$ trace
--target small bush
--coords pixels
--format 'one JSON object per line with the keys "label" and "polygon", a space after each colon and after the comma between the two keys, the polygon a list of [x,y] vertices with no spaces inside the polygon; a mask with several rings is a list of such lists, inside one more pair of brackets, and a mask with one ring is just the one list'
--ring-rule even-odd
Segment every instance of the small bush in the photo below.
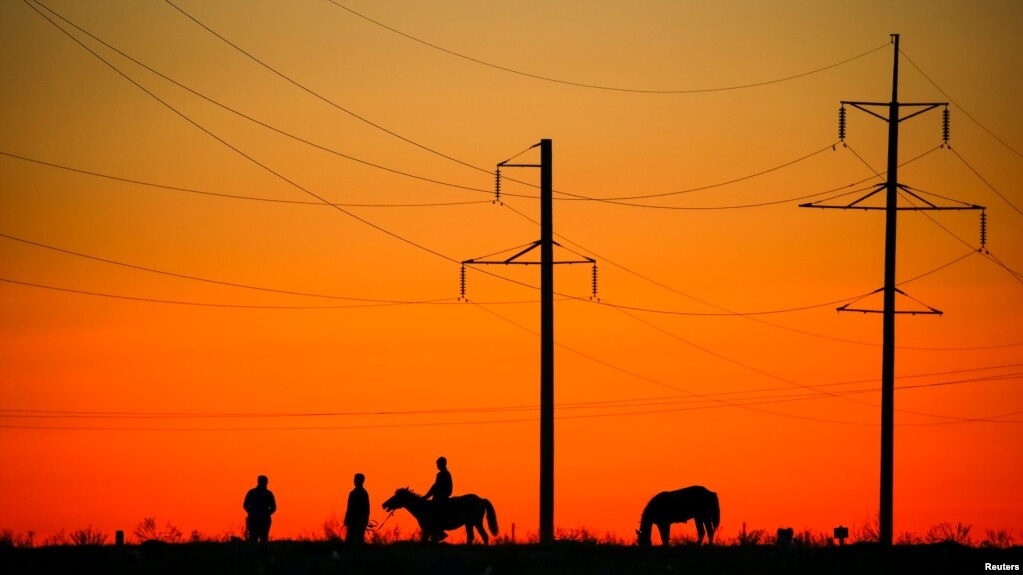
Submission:
{"label": "small bush", "polygon": [[338,541],[342,540],[344,527],[343,523],[334,515],[323,522],[323,535],[327,541]]}
{"label": "small bush", "polygon": [[736,540],[736,544],[743,546],[753,546],[770,544],[771,542],[767,532],[763,529],[755,529],[751,531],[747,531],[746,523],[743,522],[739,533]]}
{"label": "small bush", "polygon": [[972,525],[958,522],[953,526],[950,522],[943,522],[929,528],[925,536],[926,543],[954,543],[962,545],[971,545],[972,541],[969,535]]}
{"label": "small bush", "polygon": [[1002,529],[996,530],[987,529],[986,532],[986,538],[981,544],[982,547],[991,548],[1008,548],[1013,546],[1015,542],[1011,530]]}
{"label": "small bush", "polygon": [[134,527],[133,532],[135,536],[140,542],[149,541],[159,541],[169,543],[180,543],[183,539],[183,534],[178,528],[168,521],[162,529],[158,527],[156,520],[152,517],[146,517]]}
{"label": "small bush", "polygon": [[833,541],[832,537],[827,534],[822,532],[818,532],[807,529],[801,532],[796,533],[793,538],[793,545],[801,547],[822,547],[832,545]]}
{"label": "small bush", "polygon": [[867,519],[864,524],[855,529],[852,538],[852,543],[877,543],[880,539],[880,527],[879,516],[876,515]]}
{"label": "small bush", "polygon": [[918,545],[923,543],[923,539],[917,535],[907,531],[908,532],[902,532],[897,538],[895,543],[898,545]]}
{"label": "small bush", "polygon": [[367,531],[367,542],[375,544],[383,544],[394,543],[404,541],[419,541],[419,531],[415,530],[410,536],[404,537],[398,525],[394,525],[391,529],[385,530],[378,529]]}
{"label": "small bush", "polygon": [[12,530],[6,529],[0,531],[0,548],[29,548],[34,547],[34,540],[35,534],[33,531],[29,531],[25,534],[16,533]]}
{"label": "small bush", "polygon": [[71,532],[67,537],[67,543],[77,546],[102,545],[106,543],[107,536],[101,532],[90,526],[83,529],[78,529]]}

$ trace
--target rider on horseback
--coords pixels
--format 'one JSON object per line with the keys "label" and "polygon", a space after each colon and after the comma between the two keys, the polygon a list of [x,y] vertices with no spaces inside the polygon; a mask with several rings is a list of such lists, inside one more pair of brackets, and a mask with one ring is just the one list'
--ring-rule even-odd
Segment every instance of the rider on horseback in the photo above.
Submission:
{"label": "rider on horseback", "polygon": [[[447,510],[447,501],[450,497],[453,491],[453,483],[451,475],[447,468],[447,461],[445,457],[441,456],[436,461],[438,472],[434,483],[424,496],[425,499],[432,500],[436,514],[442,517]],[[438,540],[443,540],[448,535],[442,530],[438,528],[437,533]]]}

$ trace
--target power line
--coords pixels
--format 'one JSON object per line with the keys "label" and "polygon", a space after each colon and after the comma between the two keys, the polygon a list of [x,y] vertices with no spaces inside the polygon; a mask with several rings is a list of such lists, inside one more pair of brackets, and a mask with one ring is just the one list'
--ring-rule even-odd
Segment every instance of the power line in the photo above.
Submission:
{"label": "power line", "polygon": [[[0,429],[62,431],[168,431],[191,432],[230,431],[317,431],[477,425],[535,422],[536,418],[531,418],[365,424],[301,426],[183,427],[40,424],[0,424]],[[752,407],[757,406],[820,399],[819,395],[802,393],[751,397],[732,404],[715,403],[711,400],[678,398],[673,401],[654,401],[643,403],[622,404],[609,406],[604,404],[612,402],[582,402],[558,405],[560,409],[579,410],[613,409],[619,410],[558,416],[559,420],[585,419],[645,415],[735,407],[741,407],[778,415],[791,416]],[[424,410],[418,413],[396,413],[392,412],[353,414],[348,413],[238,414],[101,413],[81,413],[41,410],[1,410],[15,414],[0,414],[0,418],[15,419],[35,418],[50,419],[201,419],[276,418],[283,419],[336,417],[340,415],[404,415],[521,412],[538,410],[539,406],[512,406],[507,407]],[[945,425],[959,423],[988,423],[1017,424],[1023,421],[1005,419],[1023,413],[1018,411],[983,417],[962,418],[929,414],[921,414],[950,419],[943,422],[904,423],[900,426]],[[1018,379],[1023,373],[1017,373],[998,378],[987,378],[905,386],[898,389],[911,389],[987,381],[994,379]],[[872,393],[874,389],[856,389],[838,392],[842,396]],[[852,422],[832,420],[814,420],[829,423],[874,426],[868,422]]]}
{"label": "power line", "polygon": [[427,146],[413,140],[368,119],[338,104],[332,100],[320,94],[288,76],[231,41],[186,11],[169,0],[165,0],[167,4],[223,42],[269,71],[296,87],[336,109],[374,128],[430,153],[475,170],[490,173],[489,171],[466,162]]}
{"label": "power line", "polygon": [[202,307],[248,309],[291,310],[347,309],[420,304],[457,304],[456,298],[449,298],[421,301],[388,301],[368,302],[346,305],[270,305],[215,303],[165,299],[125,295],[77,289],[24,281],[0,277],[0,282],[48,290],[114,299],[152,303]]}
{"label": "power line", "polygon": [[[1023,274],[1014,270],[991,253],[988,248],[973,250],[1007,272],[1015,279],[1023,284]],[[939,222],[929,214],[925,212],[920,212],[933,223],[961,243],[973,249],[972,244]],[[907,198],[910,203],[913,202],[911,198]]]}
{"label": "power line", "polygon": [[[170,77],[112,45],[51,9],[47,9],[84,34],[139,66],[167,81],[233,114],[286,137],[315,148],[364,165],[410,178],[459,189],[489,194],[493,191],[430,178],[368,161],[317,143],[271,125],[208,96]],[[684,208],[664,206],[654,206],[628,203],[620,200],[651,198],[676,195],[720,187],[747,180],[779,170],[810,158],[836,146],[837,142],[803,156],[755,173],[721,182],[673,192],[614,198],[596,198],[560,191],[555,191],[570,197],[558,200],[593,201],[602,201],[624,205],[668,209],[732,209],[769,206],[812,198],[819,193],[781,201],[732,206]],[[163,186],[110,176],[27,158],[8,153],[0,152],[12,157],[98,176],[172,189],[230,197],[250,198],[225,194],[216,194],[174,187]],[[394,207],[398,206],[421,207],[459,205],[480,202],[464,202],[405,204],[332,204],[345,207]],[[505,192],[508,197],[532,197],[523,195]],[[263,201],[286,201],[251,198]],[[506,178],[516,182],[531,185],[511,178]]]}
{"label": "power line", "polygon": [[[735,359],[697,344],[640,318],[624,310],[620,310],[629,317],[701,351],[754,372],[783,382],[796,387],[811,390],[817,387],[802,384],[739,361]],[[969,418],[930,413],[903,409],[896,409],[901,413],[945,419],[950,422],[957,422],[964,423],[986,421],[990,419],[995,422],[1002,415],[991,418]],[[876,406],[868,402],[861,401],[848,397],[843,393],[834,393],[821,390],[820,393],[825,396],[844,399],[856,403],[868,406]],[[1008,375],[997,379],[1015,379],[1018,375]],[[804,418],[815,421],[829,421],[816,418]],[[831,420],[834,423],[849,423]],[[1014,412],[1006,415],[1014,415],[1020,412]],[[985,382],[992,378],[984,378]],[[877,391],[875,388],[868,391]],[[921,386],[909,386],[913,387],[923,387]]]}
{"label": "power line", "polygon": [[[540,409],[536,403],[508,405],[394,410],[266,412],[138,411],[121,411],[21,408],[0,408],[0,417],[12,418],[127,419],[276,419],[299,418],[382,417],[487,413],[533,411]],[[793,396],[762,395],[782,391],[793,391],[791,387],[772,387],[707,393],[698,396],[657,396],[612,400],[579,401],[558,403],[557,408],[564,410],[576,410],[612,407],[631,408],[635,407],[703,403],[710,402],[712,397],[743,395],[740,399],[754,400]],[[1023,376],[1022,371],[929,383],[904,385],[898,389],[918,389],[1004,380]],[[915,379],[1022,367],[1023,363],[1016,363],[904,375],[896,379]],[[844,386],[875,382],[874,378],[859,380],[812,385],[808,386],[814,388]],[[871,389],[842,390],[849,393],[863,393],[875,391]],[[567,351],[573,349],[562,345]]]}
{"label": "power line", "polygon": [[[86,45],[77,38],[40,11],[27,0],[24,0],[29,6],[67,36],[132,84],[192,125],[241,156],[283,181],[302,191],[321,202],[374,229],[400,241],[453,263],[461,262],[424,245],[402,236],[330,202],[317,194],[248,154],[198,123],[143,86]],[[36,0],[37,4],[56,14],[47,7]]]}
{"label": "power line", "polygon": [[[385,234],[450,262],[460,264],[461,262],[419,243],[404,237],[355,214],[337,205],[332,204],[320,196],[253,157],[220,137],[165,101],[130,77],[47,16],[27,0],[23,0],[27,5],[80,46],[109,67],[112,70],[161,104],[198,129],[238,154],[276,177],[346,215]],[[508,282],[533,289],[537,287],[484,270],[478,271]],[[71,25],[75,25],[36,0],[36,3]],[[167,300],[166,303],[183,303]],[[94,294],[115,297],[109,294]],[[38,287],[50,287],[39,285]]]}
{"label": "power line", "polygon": [[238,110],[200,92],[170,77],[93,34],[69,19],[40,3],[46,9],[68,24],[107,48],[157,76],[220,108],[246,120],[301,143],[357,163],[399,175],[440,185],[471,191],[482,192],[488,194],[492,191],[448,182],[414,174],[365,160],[306,139],[274,126]]}
{"label": "power line", "polygon": [[[827,302],[787,308],[741,312],[728,309],[684,293],[632,270],[618,263],[608,259],[570,240],[559,234],[559,238],[574,245],[627,272],[653,284],[703,304],[723,311],[717,312],[696,312],[658,308],[644,307],[621,304],[605,304],[611,307],[628,310],[668,315],[710,317],[730,317],[737,316],[748,317],[798,312],[843,304],[866,297],[869,293]],[[911,282],[936,272],[960,261],[973,254],[972,249],[970,252],[938,267],[910,279],[901,281],[899,285]],[[505,204],[507,208],[529,221],[534,221],[514,208]],[[581,301],[590,301],[580,298],[572,298]],[[597,300],[596,305],[605,303]]]}
{"label": "power line", "polygon": [[[263,61],[231,41],[186,11],[169,0],[164,0],[170,5],[194,22],[234,49],[281,78],[329,105],[371,126],[401,140],[434,154],[464,166],[490,174],[490,171],[469,163],[410,139],[398,133],[357,114],[306,86]],[[767,170],[761,173],[767,173],[806,159],[823,151],[823,149],[808,155]],[[603,201],[598,198],[591,198],[557,190],[553,190],[558,193],[582,200],[590,200]],[[504,178],[528,186],[535,187],[535,185],[512,178]],[[739,181],[762,174],[756,174],[734,180]],[[871,51],[881,50],[882,46]],[[704,188],[717,186],[708,186]]]}
{"label": "power line", "polygon": [[327,0],[332,4],[377,26],[433,49],[477,64],[513,74],[553,83],[578,87],[608,91],[650,94],[690,94],[729,91],[763,86],[780,83],[808,76],[831,69],[864,57],[885,48],[887,44],[872,49],[860,54],[832,64],[801,73],[766,81],[728,86],[707,88],[661,90],[608,86],[571,81],[530,73],[495,64],[448,49],[403,32],[358,12],[334,0]]}
{"label": "power line", "polygon": [[[283,204],[323,206],[328,207],[332,206],[358,208],[398,208],[443,207],[492,203],[490,200],[479,200],[452,202],[407,203],[400,204],[392,203],[381,204],[345,203],[331,202],[327,203],[305,200],[291,200],[250,196],[207,191],[122,177],[74,167],[24,156],[0,150],[0,155],[41,165],[82,174],[131,184],[202,195],[242,200]],[[489,190],[477,189],[482,192],[493,193]]]}
{"label": "power line", "polygon": [[956,149],[950,146],[949,148],[958,159],[965,165],[986,185],[1001,199],[1016,211],[1018,214],[1023,215],[1023,211],[1012,202],[996,188],[968,162],[966,160]]}
{"label": "power line", "polygon": [[[838,195],[820,200],[824,202],[872,188],[846,189],[860,184],[875,177],[871,176],[846,185],[811,194],[779,200],[741,204],[705,206],[677,206],[637,203],[615,199],[581,196],[577,196],[561,201],[577,201],[582,200],[593,201],[617,205],[641,208],[683,211],[710,211],[757,208],[786,204],[818,197],[840,191]],[[806,159],[833,146],[828,146],[812,154],[758,173],[720,183],[672,192],[633,197],[660,197],[681,194],[723,186],[756,177]],[[935,147],[902,163],[900,167],[918,160],[939,149],[941,145]],[[859,157],[854,150],[849,150]]]}
{"label": "power line", "polygon": [[[735,407],[781,417],[825,423],[857,424],[854,422],[838,421],[798,415],[758,408],[718,398],[713,398],[708,394],[703,394],[695,392],[656,380],[631,371],[606,361],[597,358],[559,343],[558,346],[599,364],[647,382],[676,391],[680,392],[692,397],[703,398],[718,404],[718,407]],[[507,318],[483,306],[476,306],[492,315],[518,328],[539,337],[538,333]]]}
{"label": "power line", "polygon": [[[864,342],[802,330],[768,321],[761,317],[746,315],[686,293],[629,268],[570,239],[558,234],[558,238],[564,242],[570,243],[591,254],[597,258],[645,281],[673,293],[722,311],[718,316],[732,316],[741,317],[776,328],[807,336],[849,344],[878,347],[879,343]],[[989,346],[948,347],[897,346],[898,349],[921,351],[975,351],[1023,346],[1023,341]],[[928,271],[899,282],[899,286],[921,279],[959,262],[977,253],[968,243],[970,249],[967,253]],[[534,220],[505,202],[503,206],[519,216],[535,224]]]}
{"label": "power line", "polygon": [[900,49],[899,53],[935,88],[970,119],[993,138],[1009,150],[1018,156],[1023,157],[1023,153],[1017,150],[995,134],[971,114],[930,78],[905,52]]}
{"label": "power line", "polygon": [[428,303],[448,300],[449,298],[416,301],[402,300],[386,300],[297,291],[263,287],[221,280],[206,278],[123,262],[41,243],[0,232],[0,237],[9,240],[73,256],[142,271],[184,279],[225,286],[288,295],[354,301],[366,303],[387,304],[401,304]]}

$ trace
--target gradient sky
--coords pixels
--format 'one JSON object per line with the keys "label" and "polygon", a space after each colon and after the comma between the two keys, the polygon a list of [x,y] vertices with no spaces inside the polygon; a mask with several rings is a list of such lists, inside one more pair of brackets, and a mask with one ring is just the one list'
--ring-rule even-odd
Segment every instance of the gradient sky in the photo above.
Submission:
{"label": "gradient sky", "polygon": [[[870,187],[886,169],[886,125],[860,110],[848,109],[845,147],[837,139],[840,100],[890,100],[893,32],[901,34],[900,101],[951,102],[951,149],[941,147],[941,108],[902,123],[900,181],[941,205],[986,205],[988,254],[980,253],[979,212],[901,213],[897,272],[903,310],[941,309],[944,316],[900,316],[897,320],[895,478],[895,532],[921,532],[943,520],[1022,533],[1023,430],[1023,118],[1020,114],[1023,5],[1014,1],[868,2],[372,2],[357,0],[282,2],[96,2],[3,0],[0,4],[0,443],[0,528],[47,534],[91,525],[110,534],[149,517],[212,534],[239,528],[243,493],[266,473],[280,505],[272,537],[318,533],[325,518],[341,515],[353,473],[365,473],[374,511],[396,487],[429,488],[437,455],[448,456],[457,493],[473,492],[493,500],[503,529],[535,533],[538,523],[539,269],[527,266],[467,269],[467,302],[459,300],[459,261],[513,249],[538,239],[537,171],[504,169],[501,204],[493,203],[494,166],[545,138],[553,139],[557,257],[597,259],[600,301],[591,299],[591,268],[561,265],[556,272],[556,526],[630,535],[647,500],[658,491],[700,483],[720,493],[724,537],[748,528],[862,526],[878,513],[880,315],[834,311],[883,285],[882,212],[799,209],[800,204]],[[393,523],[411,531],[410,517],[400,511]],[[876,294],[855,307],[880,307]],[[539,161],[534,149],[517,160]]]}

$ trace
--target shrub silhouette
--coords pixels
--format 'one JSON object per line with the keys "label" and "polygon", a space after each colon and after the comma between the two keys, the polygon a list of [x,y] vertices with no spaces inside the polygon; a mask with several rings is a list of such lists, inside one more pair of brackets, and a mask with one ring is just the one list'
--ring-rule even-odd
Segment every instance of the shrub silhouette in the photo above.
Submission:
{"label": "shrub silhouette", "polygon": [[971,545],[972,541],[969,535],[972,525],[958,522],[953,526],[951,523],[946,521],[931,527],[925,536],[925,540],[929,543],[954,543],[964,545]]}
{"label": "shrub silhouette", "polygon": [[[72,531],[66,538],[66,544],[78,546],[101,545],[106,544],[107,536],[98,530],[94,529],[91,525],[85,528]],[[63,534],[63,530],[59,533]]]}
{"label": "shrub silhouette", "polygon": [[343,534],[344,524],[334,515],[331,516],[323,522],[323,532],[324,538],[328,541],[339,541],[343,539]]}
{"label": "shrub silhouette", "polygon": [[29,531],[25,534],[15,533],[13,530],[5,529],[0,532],[0,548],[29,548],[34,547],[35,532]]}
{"label": "shrub silhouette", "polygon": [[986,532],[986,539],[981,543],[981,547],[990,548],[997,548],[1006,549],[1014,546],[1014,537],[1012,534],[1011,530],[1001,529],[997,530],[989,529]]}
{"label": "shrub silhouette", "polygon": [[175,526],[168,521],[163,529],[159,528],[154,517],[146,517],[134,527],[133,532],[135,536],[140,542],[149,541],[159,541],[169,543],[180,543],[183,539],[183,533]]}

